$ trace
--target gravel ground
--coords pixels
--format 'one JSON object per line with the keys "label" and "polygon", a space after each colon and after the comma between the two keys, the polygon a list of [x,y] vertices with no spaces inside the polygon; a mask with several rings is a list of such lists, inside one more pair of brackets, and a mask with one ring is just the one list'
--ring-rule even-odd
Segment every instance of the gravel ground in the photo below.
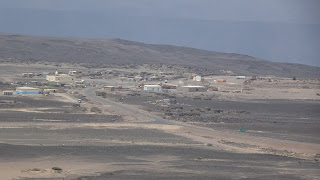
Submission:
{"label": "gravel ground", "polygon": [[[319,162],[269,155],[247,154],[242,154],[223,152],[205,148],[187,147],[172,147],[140,145],[122,146],[51,146],[23,146],[0,144],[0,157],[5,161],[14,156],[20,159],[35,159],[48,156],[55,158],[71,159],[75,159],[79,158],[79,163],[83,157],[87,159],[88,163],[93,162],[104,164],[111,164],[118,169],[110,171],[106,168],[104,172],[92,172],[97,175],[76,177],[76,178],[67,177],[64,179],[91,180],[114,179],[197,179],[291,179],[316,179],[319,174]],[[64,170],[69,170],[62,165],[55,164]],[[36,178],[24,178],[36,180]]]}
{"label": "gravel ground", "polygon": [[[222,100],[217,98],[206,99],[204,98],[190,98],[174,97],[178,104],[165,105],[160,101],[171,97],[167,94],[145,93],[139,93],[135,96],[119,94],[109,94],[108,97],[129,104],[141,105],[145,109],[151,112],[156,112],[164,118],[171,120],[187,122],[216,129],[228,131],[238,131],[242,128],[245,128],[247,133],[257,136],[264,136],[304,142],[309,142],[320,143],[320,118],[320,102],[308,100],[263,100],[233,101]],[[156,103],[158,99],[160,102]]]}

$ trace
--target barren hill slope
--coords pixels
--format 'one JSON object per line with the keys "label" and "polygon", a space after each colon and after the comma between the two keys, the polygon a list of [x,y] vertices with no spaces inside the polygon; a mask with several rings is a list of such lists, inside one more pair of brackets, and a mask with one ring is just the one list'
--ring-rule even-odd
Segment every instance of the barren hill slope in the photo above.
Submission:
{"label": "barren hill slope", "polygon": [[259,59],[245,55],[229,53],[223,53],[176,46],[164,45],[154,45],[117,39],[90,39],[68,38],[45,37],[18,35],[0,33],[0,58],[27,59],[61,62],[97,63],[106,64],[174,64],[194,66],[210,69],[214,72],[221,70],[228,70],[232,71],[236,74],[247,75],[273,75],[287,77],[297,76],[298,77],[320,77],[320,67],[316,67],[298,64],[280,63],[272,62]]}

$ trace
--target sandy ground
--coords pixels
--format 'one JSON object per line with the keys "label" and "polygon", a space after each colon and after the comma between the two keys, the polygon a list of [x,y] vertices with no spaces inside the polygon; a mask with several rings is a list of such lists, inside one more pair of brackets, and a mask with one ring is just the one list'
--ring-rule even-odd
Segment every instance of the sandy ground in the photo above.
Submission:
{"label": "sandy ground", "polygon": [[[257,81],[250,93],[214,92],[212,104],[200,100],[188,99],[183,100],[183,95],[175,94],[182,103],[199,108],[210,107],[214,109],[231,109],[235,111],[249,111],[248,115],[239,116],[231,113],[234,119],[223,119],[218,122],[202,123],[194,121],[186,122],[161,118],[158,113],[146,111],[142,103],[116,102],[90,95],[93,91],[89,89],[79,92],[84,94],[88,100],[81,103],[81,108],[74,107],[77,97],[66,94],[56,94],[59,96],[37,97],[18,97],[14,98],[17,102],[12,106],[0,105],[0,169],[1,179],[37,180],[42,179],[77,179],[81,180],[114,179],[267,179],[319,179],[320,175],[319,170],[320,147],[319,140],[318,96],[313,94],[318,91],[317,85],[308,89],[284,86],[273,89],[277,84],[269,85]],[[242,80],[233,80],[230,76],[226,83],[238,83],[218,85],[227,91],[242,87]],[[28,70],[41,71],[55,70],[57,66],[51,65],[46,69],[40,64]],[[15,65],[7,67],[0,65],[1,73],[16,72]],[[102,110],[101,114],[90,112],[91,107],[98,107]],[[239,132],[239,128],[245,126],[249,130],[245,133]],[[4,79],[11,80],[17,78],[12,76],[5,76]],[[12,99],[0,97],[0,101],[4,102]],[[73,68],[69,66],[62,68],[66,70]],[[21,65],[17,68],[23,69],[25,65]],[[281,79],[281,81],[290,82],[290,80]],[[62,168],[54,171],[53,167]],[[291,106],[285,106],[289,101]],[[248,99],[255,100],[248,103]]]}
{"label": "sandy ground", "polygon": [[[142,126],[123,123],[118,124],[108,123],[99,125],[86,123],[82,124],[48,123],[39,122],[35,123],[20,123],[1,124],[0,163],[2,179],[35,179],[44,178],[55,179],[59,178],[70,179],[76,179],[82,176],[88,179],[104,179],[108,178],[117,179],[148,179],[152,178],[169,179],[175,178],[182,179],[209,179],[213,178],[232,179],[250,178],[257,179],[271,179],[276,178],[299,179],[303,178],[316,179],[319,175],[318,171],[319,165],[317,161],[305,159],[260,153],[246,153],[228,150],[223,147],[217,148],[215,143],[211,146],[199,141],[199,135],[195,141],[183,137],[170,134],[151,126]],[[177,127],[163,125],[161,129],[174,131]],[[52,170],[51,167],[60,167],[63,171],[57,172]]]}

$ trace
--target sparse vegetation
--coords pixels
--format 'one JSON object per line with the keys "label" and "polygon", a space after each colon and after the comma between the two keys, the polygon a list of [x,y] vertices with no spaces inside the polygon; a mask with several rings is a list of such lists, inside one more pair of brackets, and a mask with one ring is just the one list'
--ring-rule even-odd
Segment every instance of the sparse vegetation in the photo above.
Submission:
{"label": "sparse vegetation", "polygon": [[38,172],[42,170],[39,168],[34,168],[29,171]]}
{"label": "sparse vegetation", "polygon": [[101,109],[100,109],[97,107],[92,107],[91,110],[91,112],[100,113],[101,113]]}
{"label": "sparse vegetation", "polygon": [[62,172],[62,168],[58,167],[52,167],[52,171],[53,170],[59,173]]}

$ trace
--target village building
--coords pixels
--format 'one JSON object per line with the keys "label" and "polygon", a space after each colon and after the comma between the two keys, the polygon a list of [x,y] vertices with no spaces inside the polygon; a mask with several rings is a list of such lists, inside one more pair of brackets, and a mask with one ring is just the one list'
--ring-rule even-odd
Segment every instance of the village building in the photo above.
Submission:
{"label": "village building", "polygon": [[162,84],[162,88],[165,89],[177,89],[177,85],[165,83],[166,84]]}
{"label": "village building", "polygon": [[77,75],[77,71],[69,71],[68,75],[70,76],[74,76]]}
{"label": "village building", "polygon": [[18,87],[16,88],[16,92],[17,94],[26,95],[33,95],[40,94],[41,90],[37,88],[29,87]]}
{"label": "village building", "polygon": [[160,81],[161,79],[159,76],[155,75],[152,76],[147,78],[148,81]]}
{"label": "village building", "polygon": [[217,79],[217,82],[222,83],[227,81],[224,79]]}
{"label": "village building", "polygon": [[47,81],[56,82],[64,83],[68,83],[72,82],[76,80],[75,77],[71,76],[70,76],[67,74],[59,74],[57,75],[47,75],[46,78]]}
{"label": "village building", "polygon": [[198,75],[194,77],[193,76],[193,81],[201,82],[202,81],[202,77]]}
{"label": "village building", "polygon": [[206,92],[207,90],[207,88],[203,86],[182,86],[177,88],[179,89],[177,90],[184,92]]}
{"label": "village building", "polygon": [[61,84],[58,82],[52,81],[48,81],[47,84],[49,86],[57,87],[61,87]]}
{"label": "village building", "polygon": [[48,72],[43,72],[41,73],[42,77],[46,78],[46,76],[50,73]]}
{"label": "village building", "polygon": [[42,91],[46,94],[53,93],[57,93],[60,91],[57,89],[45,89]]}
{"label": "village building", "polygon": [[29,85],[30,84],[32,86],[37,86],[38,84],[38,82],[36,81],[30,81]]}
{"label": "village building", "polygon": [[159,85],[144,85],[144,89],[145,91],[154,92],[158,92],[162,91],[162,87]]}
{"label": "village building", "polygon": [[26,78],[30,78],[34,77],[34,73],[22,73],[22,75],[21,73],[22,77]]}
{"label": "village building", "polygon": [[14,95],[14,91],[13,91],[5,90],[7,91],[3,91],[2,95],[3,93],[3,96],[13,96]]}
{"label": "village building", "polygon": [[121,77],[121,81],[126,82],[136,82],[136,79],[133,77]]}
{"label": "village building", "polygon": [[113,86],[104,86],[104,90],[107,91],[114,91],[115,89],[115,87]]}
{"label": "village building", "polygon": [[236,76],[236,79],[246,79],[246,76]]}

